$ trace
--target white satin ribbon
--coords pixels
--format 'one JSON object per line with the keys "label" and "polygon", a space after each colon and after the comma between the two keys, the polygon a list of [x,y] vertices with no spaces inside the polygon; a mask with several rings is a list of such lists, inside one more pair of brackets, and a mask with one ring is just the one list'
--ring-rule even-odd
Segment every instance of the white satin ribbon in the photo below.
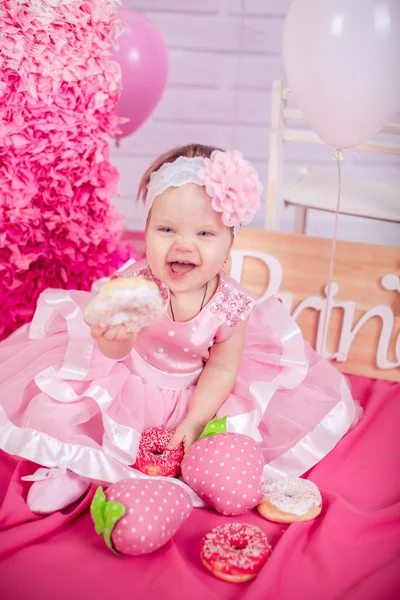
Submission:
{"label": "white satin ribbon", "polygon": [[[150,477],[124,464],[119,460],[106,454],[102,450],[81,445],[62,442],[44,433],[27,428],[20,428],[16,426],[8,419],[4,410],[0,405],[0,448],[9,454],[20,457],[45,466],[48,468],[41,468],[32,475],[23,479],[30,481],[36,481],[61,476],[68,469],[90,482],[97,484],[111,484],[128,478],[141,478],[146,479]],[[173,480],[189,493],[194,507],[200,508],[206,505],[191,488],[186,485],[181,479]],[[169,480],[171,479],[157,476],[157,480],[162,479]]]}
{"label": "white satin ribbon", "polygon": [[275,297],[271,297],[264,301],[267,305],[264,310],[268,312],[269,324],[282,343],[282,354],[278,357],[277,364],[282,368],[271,382],[256,381],[251,384],[249,390],[256,404],[256,409],[247,413],[227,418],[227,430],[248,435],[258,442],[262,440],[258,427],[275,392],[279,389],[292,389],[301,384],[307,375],[309,366],[305,353],[304,340],[300,328]]}
{"label": "white satin ribbon", "polygon": [[[256,407],[253,411],[232,417],[227,418],[227,430],[248,435],[258,442],[262,441],[258,427],[275,392],[279,389],[293,389],[303,382],[308,372],[308,362],[306,358],[304,341],[299,327],[278,301],[274,297],[265,301],[273,305],[265,309],[268,313],[271,325],[276,335],[281,339],[283,346],[280,360],[281,370],[271,382],[255,381],[250,386],[250,391],[256,403]],[[347,432],[356,418],[357,408],[344,377],[337,372],[337,379],[341,378],[340,391],[340,400],[319,423],[313,430],[286,452],[264,466],[263,479],[271,479],[289,476],[298,477],[310,469],[327,455]]]}
{"label": "white satin ribbon", "polygon": [[52,321],[58,314],[65,319],[69,340],[63,365],[57,372],[51,367],[49,371],[51,378],[82,380],[89,372],[94,346],[94,342],[90,335],[90,330],[84,321],[81,309],[69,292],[65,290],[47,289],[40,295],[35,313],[30,327],[29,334],[30,339],[38,339],[46,337]]}
{"label": "white satin ribbon", "polygon": [[[102,443],[106,453],[130,465],[134,461],[140,439],[140,433],[133,429],[115,422],[107,413],[113,399],[107,390],[95,382],[80,394],[76,393],[71,385],[64,380],[81,381],[88,375],[94,350],[94,341],[90,334],[90,328],[85,324],[81,308],[68,291],[50,289],[41,294],[36,312],[30,328],[30,338],[38,339],[46,335],[53,319],[58,315],[62,316],[67,324],[68,342],[64,361],[61,367],[57,369],[52,365],[35,375],[35,382],[39,389],[53,399],[64,403],[77,402],[85,398],[92,398],[100,409],[105,432]],[[105,361],[109,360],[115,371],[114,377],[129,377],[129,371],[126,366],[104,357]]]}
{"label": "white satin ribbon", "polygon": [[263,479],[272,479],[289,476],[298,477],[308,471],[328,454],[348,431],[356,419],[357,413],[357,406],[354,401],[346,381],[343,376],[340,389],[341,399],[338,403],[315,428],[289,450],[264,466],[263,473]]}

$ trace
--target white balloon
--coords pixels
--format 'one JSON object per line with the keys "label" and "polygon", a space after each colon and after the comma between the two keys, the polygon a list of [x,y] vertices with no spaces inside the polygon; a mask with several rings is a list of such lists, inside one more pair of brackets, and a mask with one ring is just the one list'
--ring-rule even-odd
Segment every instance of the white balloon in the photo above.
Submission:
{"label": "white balloon", "polygon": [[400,109],[400,0],[293,0],[286,17],[283,41],[283,52],[286,75],[294,96],[308,123],[327,144],[336,148],[350,148],[362,143],[380,130]]}

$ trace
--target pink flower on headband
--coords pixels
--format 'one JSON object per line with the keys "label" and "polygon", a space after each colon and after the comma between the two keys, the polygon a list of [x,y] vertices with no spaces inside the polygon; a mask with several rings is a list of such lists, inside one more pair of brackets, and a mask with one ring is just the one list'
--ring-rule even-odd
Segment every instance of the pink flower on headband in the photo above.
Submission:
{"label": "pink flower on headband", "polygon": [[222,213],[222,221],[227,226],[236,228],[240,225],[248,225],[260,207],[260,200],[263,189],[255,169],[252,164],[245,160],[239,151],[216,151],[212,153],[210,158],[205,158],[205,168],[199,174],[204,180],[204,184],[207,194],[212,198],[212,206],[215,211]]}

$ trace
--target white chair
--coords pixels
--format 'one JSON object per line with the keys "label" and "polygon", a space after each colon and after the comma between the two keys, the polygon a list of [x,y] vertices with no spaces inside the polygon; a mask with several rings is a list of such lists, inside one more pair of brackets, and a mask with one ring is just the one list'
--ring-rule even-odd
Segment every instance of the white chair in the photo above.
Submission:
{"label": "white chair", "polygon": [[[324,172],[306,167],[300,170],[297,179],[284,186],[283,181],[284,148],[285,142],[296,142],[318,144],[325,144],[311,129],[294,127],[294,123],[303,124],[305,120],[300,110],[288,107],[288,101],[294,100],[292,93],[281,80],[276,80],[273,85],[271,100],[271,113],[267,196],[266,229],[277,229],[277,204],[294,207],[293,233],[306,233],[307,217],[308,208],[336,212],[338,182],[336,173]],[[355,216],[400,223],[400,184],[390,182],[342,176],[342,184],[340,213]],[[400,133],[400,123],[389,123],[380,132],[393,135],[394,142],[385,143],[377,141],[369,141],[357,147],[359,150],[400,156],[400,144],[398,140]]]}

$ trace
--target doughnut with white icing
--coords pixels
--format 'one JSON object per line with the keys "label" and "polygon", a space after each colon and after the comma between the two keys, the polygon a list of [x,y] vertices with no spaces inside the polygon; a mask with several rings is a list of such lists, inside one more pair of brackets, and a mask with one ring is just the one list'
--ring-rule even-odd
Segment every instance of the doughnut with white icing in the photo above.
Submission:
{"label": "doughnut with white icing", "polygon": [[87,324],[92,327],[107,328],[124,325],[128,332],[136,332],[148,325],[160,314],[163,306],[163,301],[160,295],[158,286],[153,281],[140,277],[118,278],[105,283],[101,288],[99,293],[85,308],[84,317]]}
{"label": "doughnut with white icing", "polygon": [[311,481],[299,478],[291,477],[266,481],[262,482],[262,501],[256,508],[262,516],[267,519],[274,522],[283,523],[302,522],[309,521],[317,517],[320,513],[322,509],[322,498],[318,487]]}

